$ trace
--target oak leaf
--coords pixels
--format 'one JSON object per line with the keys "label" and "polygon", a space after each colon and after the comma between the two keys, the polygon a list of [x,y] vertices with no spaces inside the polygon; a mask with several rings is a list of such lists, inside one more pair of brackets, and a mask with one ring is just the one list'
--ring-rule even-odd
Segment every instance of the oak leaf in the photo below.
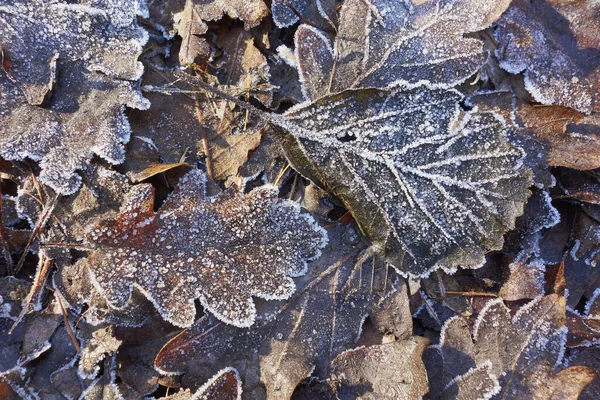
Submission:
{"label": "oak leaf", "polygon": [[[576,367],[561,370],[560,365],[562,361],[566,339],[565,299],[557,294],[537,298],[519,309],[514,317],[500,299],[489,301],[481,311],[471,330],[467,321],[458,317],[448,321],[443,328],[439,345],[431,346],[425,353],[425,362],[431,382],[436,382],[431,392],[442,398],[455,398],[464,393],[469,393],[469,398],[481,397],[492,398],[536,398],[545,399],[569,389],[574,389],[568,398],[576,399],[577,395],[594,376],[588,368]],[[469,379],[475,375],[482,375],[475,379]]]}
{"label": "oak leaf", "polygon": [[156,213],[153,209],[153,188],[149,185],[136,185],[128,195],[117,219],[102,222],[88,232],[87,239],[91,248],[87,261],[97,288],[112,307],[121,308],[127,305],[133,286],[138,287],[154,304],[165,320],[182,327],[192,325],[195,314],[194,300],[198,298],[205,308],[227,323],[242,327],[253,325],[255,318],[255,307],[251,297],[256,296],[268,299],[286,299],[294,292],[295,286],[291,278],[306,273],[306,261],[317,257],[326,242],[326,234],[311,217],[300,213],[299,206],[292,202],[276,199],[277,190],[272,187],[263,187],[243,195],[232,189],[210,198],[205,193],[206,175],[195,169],[183,177],[175,190]]}
{"label": "oak leaf", "polygon": [[148,35],[136,24],[136,17],[147,12],[141,2],[117,0],[84,1],[76,4],[66,1],[51,2],[18,0],[0,2],[0,32],[3,55],[11,60],[11,66],[0,74],[0,156],[10,160],[21,160],[27,157],[39,161],[42,168],[40,179],[63,194],[70,194],[76,191],[81,181],[74,171],[83,167],[95,153],[115,165],[124,161],[124,144],[129,140],[130,130],[124,112],[126,106],[143,109],[150,105],[139,93],[136,82],[144,70],[137,58]]}
{"label": "oak leaf", "polygon": [[[331,363],[335,356],[354,346],[360,335],[365,318],[376,313],[397,295],[404,300],[394,304],[402,304],[407,310],[398,309],[396,323],[401,329],[412,330],[406,288],[402,289],[387,276],[385,265],[356,257],[364,248],[355,229],[339,224],[329,230],[330,241],[321,258],[312,264],[309,273],[297,280],[297,294],[288,301],[272,302],[261,302],[258,308],[257,323],[249,329],[241,329],[221,323],[213,318],[202,318],[191,327],[168,342],[156,357],[155,365],[159,370],[171,373],[184,373],[183,382],[193,384],[207,379],[214,370],[233,364],[239,371],[244,381],[244,391],[250,398],[289,399],[300,382],[310,375],[326,380],[331,374]],[[237,338],[230,342],[223,342],[222,337]]]}

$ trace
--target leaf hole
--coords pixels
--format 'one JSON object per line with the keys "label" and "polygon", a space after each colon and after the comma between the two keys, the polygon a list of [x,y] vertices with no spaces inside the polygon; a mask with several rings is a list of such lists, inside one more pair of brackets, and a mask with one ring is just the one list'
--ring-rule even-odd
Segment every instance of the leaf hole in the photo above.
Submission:
{"label": "leaf hole", "polygon": [[337,140],[344,143],[349,142],[355,141],[357,138],[356,136],[348,133],[343,136],[339,137],[338,135]]}

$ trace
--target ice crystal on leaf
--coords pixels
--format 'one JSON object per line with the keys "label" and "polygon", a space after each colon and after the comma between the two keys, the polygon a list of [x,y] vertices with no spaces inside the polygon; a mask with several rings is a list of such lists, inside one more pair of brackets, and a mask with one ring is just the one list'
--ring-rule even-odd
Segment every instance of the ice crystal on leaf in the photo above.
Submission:
{"label": "ice crystal on leaf", "polygon": [[484,252],[502,247],[504,233],[514,227],[514,219],[522,213],[523,204],[529,193],[530,174],[521,164],[522,152],[508,144],[503,135],[504,124],[495,113],[474,110],[461,115],[458,105],[461,95],[454,91],[416,88],[404,91],[387,91],[371,89],[350,90],[293,108],[285,114],[287,129],[293,136],[284,136],[286,150],[296,169],[340,197],[373,242],[401,272],[416,276],[427,275],[434,267],[474,267],[481,264]]}
{"label": "ice crystal on leaf", "polygon": [[[367,2],[360,0],[346,0],[340,12],[340,23],[334,47],[336,51],[334,66],[325,80],[332,94],[349,88],[374,87],[381,88],[404,84],[426,83],[431,86],[448,88],[463,81],[475,72],[488,58],[481,41],[473,38],[465,38],[463,34],[484,29],[499,17],[509,4],[508,0],[496,1],[463,0],[415,2],[404,0],[378,0]],[[296,47],[320,46],[326,48],[330,44],[304,40],[307,36],[299,35],[296,39]],[[300,60],[300,71],[305,62],[310,64],[312,59]],[[322,51],[326,59],[324,64],[328,63],[330,56]],[[311,78],[304,76],[304,81]]]}
{"label": "ice crystal on leaf", "polygon": [[42,168],[40,179],[66,195],[77,190],[81,180],[73,171],[82,167],[96,154],[112,163],[121,163],[124,158],[123,144],[129,140],[129,126],[123,111],[126,106],[144,109],[149,105],[140,95],[135,82],[144,70],[136,60],[148,35],[136,24],[136,17],[147,12],[141,1],[107,0],[87,0],[75,4],[65,1],[48,2],[39,0],[23,1],[1,0],[0,5],[0,35],[5,69],[0,74],[0,156],[10,160],[21,160],[27,157],[39,161]]}
{"label": "ice crystal on leaf", "polygon": [[153,211],[153,188],[149,185],[137,185],[129,193],[117,219],[102,222],[88,233],[88,241],[93,248],[88,257],[88,265],[97,287],[111,305],[117,308],[125,307],[129,300],[133,286],[140,288],[154,304],[165,319],[179,326],[191,326],[195,315],[194,299],[198,299],[211,312],[221,320],[240,327],[252,326],[256,314],[252,296],[268,299],[285,299],[293,293],[295,286],[290,277],[305,274],[307,260],[317,257],[326,241],[325,232],[317,226],[311,217],[301,213],[298,204],[276,198],[277,189],[273,187],[261,187],[244,196],[232,189],[213,197],[205,196],[206,177],[202,172],[195,170],[186,174],[157,213]]}
{"label": "ice crystal on leaf", "polygon": [[[450,319],[443,327],[439,345],[432,346],[425,352],[424,359],[432,385],[429,390],[442,398],[453,398],[460,393],[471,393],[472,398],[503,398],[508,399],[531,398],[547,398],[565,388],[582,389],[589,381],[589,371],[580,367],[571,367],[565,370],[560,370],[566,340],[565,315],[566,300],[556,294],[537,298],[519,309],[514,317],[500,299],[490,301],[482,310],[471,332],[467,321],[458,317]],[[585,382],[579,381],[579,374],[583,375]]]}

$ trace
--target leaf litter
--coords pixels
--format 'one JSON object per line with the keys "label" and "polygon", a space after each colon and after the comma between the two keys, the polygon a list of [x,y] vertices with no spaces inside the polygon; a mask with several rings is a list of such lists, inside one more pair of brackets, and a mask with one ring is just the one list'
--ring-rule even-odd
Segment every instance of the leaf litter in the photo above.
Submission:
{"label": "leaf litter", "polygon": [[0,369],[0,393],[17,398],[221,398],[225,399],[376,398],[595,398],[597,393],[599,206],[597,85],[598,11],[594,2],[560,3],[389,0],[171,1],[92,0],[80,2],[0,2],[1,53],[0,94],[1,257],[0,262],[0,338],[7,350]]}

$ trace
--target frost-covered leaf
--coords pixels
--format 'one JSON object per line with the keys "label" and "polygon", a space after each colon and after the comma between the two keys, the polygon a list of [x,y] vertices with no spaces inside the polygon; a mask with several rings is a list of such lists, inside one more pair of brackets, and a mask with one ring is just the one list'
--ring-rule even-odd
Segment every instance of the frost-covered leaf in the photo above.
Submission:
{"label": "frost-covered leaf", "polygon": [[596,0],[586,0],[574,3],[557,1],[537,2],[519,0],[513,2],[508,10],[498,22],[498,29],[494,32],[499,45],[496,53],[502,68],[514,74],[525,71],[525,87],[539,103],[569,106],[587,114],[599,109],[597,95],[600,90],[600,30],[597,23],[600,13],[600,6]]}
{"label": "frost-covered leaf", "polygon": [[[313,263],[307,275],[297,280],[297,295],[286,302],[263,302],[259,305],[257,322],[250,330],[237,328],[220,323],[211,318],[204,318],[165,345],[156,358],[155,364],[158,370],[185,373],[183,383],[195,384],[207,379],[216,370],[231,364],[237,368],[244,380],[244,391],[250,398],[289,399],[299,382],[312,374],[320,379],[327,379],[331,372],[331,362],[336,355],[349,348],[354,347],[362,329],[363,322],[367,315],[378,312],[395,293],[405,300],[396,302],[407,308],[406,291],[386,281],[386,271],[383,265],[368,260],[363,264],[357,257],[363,247],[355,230],[342,224],[329,229],[330,241],[321,258]],[[395,310],[399,315],[394,318],[396,325],[411,331],[412,323],[409,310]],[[222,338],[233,338],[226,341]]]}
{"label": "frost-covered leaf", "polygon": [[427,393],[429,388],[426,371],[421,356],[430,340],[417,336],[406,340],[349,350],[342,353],[333,360],[333,373],[335,378],[341,382],[340,398],[347,399],[409,399],[420,399]]}
{"label": "frost-covered leaf", "polygon": [[417,89],[406,91],[356,90],[325,97],[315,102],[296,106],[284,115],[285,121],[275,121],[292,133],[282,137],[286,154],[297,170],[341,199],[360,225],[362,230],[400,272],[414,276],[428,275],[435,268],[476,267],[482,263],[485,252],[502,247],[502,235],[514,226],[514,219],[522,213],[524,203],[529,194],[530,172],[521,165],[522,152],[507,143],[503,135],[504,125],[494,113],[475,110],[461,114],[457,105],[461,97],[456,91]]}
{"label": "frost-covered leaf", "polygon": [[90,379],[96,378],[100,370],[99,362],[105,359],[106,354],[112,355],[118,350],[123,341],[116,339],[113,326],[99,326],[95,327],[87,324],[79,327],[80,334],[84,339],[81,351],[81,358],[78,364],[79,373],[82,377]]}
{"label": "frost-covered leaf", "polygon": [[236,369],[228,367],[230,368],[225,368],[216,373],[212,378],[202,385],[198,391],[189,400],[241,400],[242,390],[242,382]]}
{"label": "frost-covered leaf", "polygon": [[[490,382],[496,381],[499,386],[483,388],[476,393],[481,397],[510,399],[531,398],[546,399],[557,393],[568,392],[568,388],[576,388],[575,393],[583,389],[579,379],[583,375],[583,381],[589,382],[589,372],[587,368],[571,367],[563,371],[559,367],[562,361],[567,332],[565,326],[565,299],[557,294],[536,299],[522,307],[512,317],[509,309],[499,299],[488,302],[481,311],[471,330],[467,321],[460,318],[453,318],[446,323],[442,331],[439,345],[432,346],[425,351],[425,360],[430,382],[436,379],[437,390],[432,388],[433,392],[440,398],[455,398],[460,391],[455,384],[487,364],[488,378]],[[565,398],[577,399],[577,394]]]}
{"label": "frost-covered leaf", "polygon": [[[482,30],[496,20],[508,5],[509,1],[485,1],[463,0],[415,2],[400,0],[379,0],[368,2],[360,0],[346,0],[340,10],[340,22],[335,44],[335,56],[330,74],[324,81],[332,94],[349,88],[368,87],[381,88],[404,84],[426,83],[432,87],[453,87],[474,73],[488,58],[481,41],[474,38],[465,38],[463,34]],[[312,42],[315,54],[324,56],[318,61],[327,66],[333,56],[328,51],[329,43],[320,40]],[[307,74],[301,76],[304,82],[318,82],[320,77]],[[298,60],[301,72],[303,63],[310,65],[312,60]],[[304,41],[305,36],[301,35],[296,38]]]}
{"label": "frost-covered leaf", "polygon": [[73,172],[83,166],[96,154],[112,163],[121,163],[124,158],[123,144],[129,140],[130,129],[123,111],[126,106],[143,109],[149,105],[136,88],[136,80],[141,76],[143,68],[136,60],[147,35],[136,23],[136,17],[145,13],[145,7],[139,1],[107,0],[89,0],[75,4],[65,1],[51,2],[35,1],[3,1],[0,5],[0,32],[4,56],[10,59],[10,67],[0,75],[0,156],[10,160],[21,160],[27,157],[39,161],[42,168],[40,179],[62,193],[69,194],[77,190],[81,179]]}
{"label": "frost-covered leaf", "polygon": [[268,299],[285,299],[294,292],[295,286],[290,277],[306,273],[306,260],[317,257],[326,241],[325,232],[294,203],[276,199],[277,190],[272,187],[259,188],[244,196],[232,189],[211,198],[205,194],[206,176],[196,169],[185,175],[157,213],[153,209],[153,188],[149,185],[137,185],[130,191],[117,219],[104,221],[89,232],[88,241],[93,250],[89,254],[87,261],[97,288],[112,306],[119,308],[127,306],[133,286],[139,287],[154,304],[165,319],[179,326],[191,326],[195,316],[194,300],[198,298],[203,305],[220,319],[234,325],[244,327],[252,325],[255,319],[255,307],[251,297],[256,296]]}
{"label": "frost-covered leaf", "polygon": [[498,294],[502,298],[506,301],[514,301],[526,299],[532,299],[544,294],[545,279],[544,281],[545,266],[537,262],[532,262],[528,263],[522,262],[517,262],[508,264],[508,275]]}

